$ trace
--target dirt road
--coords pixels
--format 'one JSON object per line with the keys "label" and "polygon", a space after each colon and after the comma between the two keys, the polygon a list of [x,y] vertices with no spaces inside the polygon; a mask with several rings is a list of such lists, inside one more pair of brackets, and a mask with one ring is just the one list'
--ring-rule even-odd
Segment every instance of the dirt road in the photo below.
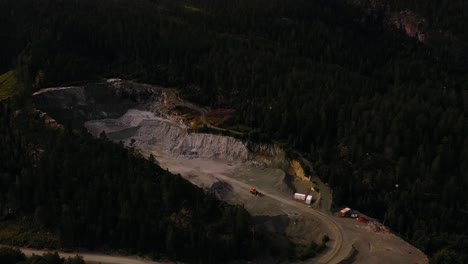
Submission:
{"label": "dirt road", "polygon": [[[178,157],[157,156],[157,153],[153,153],[162,167],[174,173],[180,174],[185,178],[201,188],[208,189],[216,182],[224,182],[232,186],[232,191],[224,198],[227,202],[242,205],[254,216],[271,216],[286,215],[291,221],[287,233],[299,243],[303,242],[300,238],[313,239],[319,243],[323,235],[327,234],[331,239],[327,244],[327,250],[311,259],[306,263],[338,263],[345,259],[352,258],[353,263],[369,264],[380,263],[383,259],[387,263],[400,263],[427,264],[428,261],[424,254],[400,238],[386,231],[382,232],[373,230],[370,225],[359,222],[351,218],[343,218],[310,208],[306,204],[293,200],[289,192],[281,190],[281,186],[277,185],[279,179],[283,178],[282,174],[273,169],[253,167],[242,163],[235,163],[228,166],[225,162],[201,159],[185,159]],[[260,197],[251,195],[248,191],[252,185],[265,195]],[[311,225],[304,223],[301,219],[306,219]]]}
{"label": "dirt road", "polygon": [[[322,255],[317,258],[318,263],[338,263],[348,255],[351,250],[351,245],[343,246],[343,241],[347,239],[341,226],[334,221],[333,216],[326,215],[326,214],[308,207],[307,205],[288,199],[278,196],[257,188],[256,189],[266,197],[299,210],[303,213],[311,216],[323,223],[323,227],[326,227],[329,231],[328,233],[331,240],[329,243],[330,250],[327,251]],[[226,182],[241,189],[247,190],[252,186],[222,174],[216,174],[215,178]]]}
{"label": "dirt road", "polygon": [[[76,253],[72,253],[58,252],[60,256],[64,258],[73,257],[77,255],[77,254],[83,257],[84,261],[87,263],[91,263],[114,264],[168,264],[173,262],[158,262],[146,260],[136,257],[113,256],[95,253],[82,253],[80,252]],[[38,256],[50,251],[42,250],[36,250],[25,248],[19,248],[26,256],[30,256],[34,254]]]}

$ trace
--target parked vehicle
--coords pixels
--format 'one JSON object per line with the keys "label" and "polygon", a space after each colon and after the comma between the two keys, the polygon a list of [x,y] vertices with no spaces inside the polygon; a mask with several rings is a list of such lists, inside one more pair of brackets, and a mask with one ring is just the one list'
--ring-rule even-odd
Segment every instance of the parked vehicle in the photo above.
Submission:
{"label": "parked vehicle", "polygon": [[260,195],[260,191],[259,193],[255,187],[251,187],[249,190],[250,193],[254,195],[259,196]]}
{"label": "parked vehicle", "polygon": [[340,216],[343,217],[348,217],[351,213],[351,208],[347,208],[349,207],[342,209],[340,212]]}
{"label": "parked vehicle", "polygon": [[306,195],[304,194],[299,193],[295,193],[294,195],[294,199],[296,200],[300,200],[302,201],[306,200]]}

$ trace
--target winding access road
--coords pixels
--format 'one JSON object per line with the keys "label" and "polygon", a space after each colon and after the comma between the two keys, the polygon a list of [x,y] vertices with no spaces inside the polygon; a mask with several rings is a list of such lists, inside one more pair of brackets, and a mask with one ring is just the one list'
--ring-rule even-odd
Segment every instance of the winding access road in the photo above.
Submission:
{"label": "winding access road", "polygon": [[[342,241],[347,240],[342,228],[333,218],[333,217],[317,210],[310,208],[304,204],[296,202],[290,199],[287,199],[263,190],[256,188],[260,193],[266,197],[293,208],[297,209],[305,215],[310,215],[323,224],[321,225],[329,230],[328,236],[330,237],[330,242],[333,242],[330,249],[315,259],[313,259],[319,263],[339,263],[348,256],[351,250],[351,245],[345,247]],[[240,190],[246,190],[250,189],[250,185],[222,174],[217,174],[213,176],[219,180],[227,182]]]}
{"label": "winding access road", "polygon": [[[345,234],[341,226],[333,218],[333,217],[317,210],[309,208],[303,204],[293,201],[294,200],[284,198],[274,194],[258,189],[261,193],[270,198],[285,205],[292,207],[300,211],[306,215],[310,215],[315,219],[322,223],[322,226],[328,229],[332,244],[330,249],[324,254],[315,259],[319,263],[339,263],[348,256],[351,250],[351,245],[343,246],[343,241],[345,238]],[[214,126],[211,125],[206,119],[206,110],[194,104],[185,101],[175,95],[172,90],[171,90],[169,95],[176,106],[181,106],[189,108],[200,113],[201,121],[209,128],[221,131],[227,131],[234,134],[243,135],[243,133]],[[216,174],[215,178],[222,180],[240,188],[239,190],[248,190],[251,186],[245,183],[225,175],[220,174]]]}

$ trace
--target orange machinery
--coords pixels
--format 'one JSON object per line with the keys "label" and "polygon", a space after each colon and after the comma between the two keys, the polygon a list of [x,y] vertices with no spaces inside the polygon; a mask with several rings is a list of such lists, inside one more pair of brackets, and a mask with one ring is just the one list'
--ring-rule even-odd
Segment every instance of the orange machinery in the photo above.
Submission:
{"label": "orange machinery", "polygon": [[259,193],[256,189],[255,187],[251,187],[249,190],[249,191],[251,194],[258,195]]}

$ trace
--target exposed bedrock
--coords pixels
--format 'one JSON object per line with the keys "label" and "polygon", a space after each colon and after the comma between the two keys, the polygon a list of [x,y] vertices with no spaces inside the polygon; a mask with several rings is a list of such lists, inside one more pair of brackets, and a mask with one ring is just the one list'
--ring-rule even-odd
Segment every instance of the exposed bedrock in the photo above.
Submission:
{"label": "exposed bedrock", "polygon": [[200,134],[195,133],[185,136],[180,142],[172,151],[174,153],[186,156],[191,156],[216,159],[229,160],[227,161],[238,160],[247,161],[249,156],[249,152],[245,145],[240,141],[234,138],[224,136],[220,136],[208,134]]}
{"label": "exposed bedrock", "polygon": [[84,126],[89,132],[96,136],[104,131],[110,139],[130,144],[142,149],[158,152],[165,155],[199,158],[216,159],[228,161],[238,161],[283,168],[287,163],[284,152],[277,146],[270,144],[259,144],[243,141],[232,137],[217,135],[197,133],[189,133],[186,126],[170,115],[172,104],[168,98],[168,89],[116,79],[112,79],[101,83],[87,84],[82,86],[62,87],[44,89],[34,94],[33,99],[40,110],[44,111],[61,123],[80,127]]}
{"label": "exposed bedrock", "polygon": [[283,164],[284,160],[284,154],[281,149],[272,145],[263,145],[248,143],[242,141],[231,137],[216,135],[199,133],[188,133],[186,128],[182,125],[174,121],[158,117],[151,112],[134,109],[130,109],[123,116],[113,119],[109,119],[93,120],[85,122],[84,126],[93,134],[98,136],[103,130],[111,140],[122,141],[128,144],[133,144],[140,148],[166,154],[191,158],[201,158],[216,159],[230,161],[250,161],[256,163],[268,165]]}

